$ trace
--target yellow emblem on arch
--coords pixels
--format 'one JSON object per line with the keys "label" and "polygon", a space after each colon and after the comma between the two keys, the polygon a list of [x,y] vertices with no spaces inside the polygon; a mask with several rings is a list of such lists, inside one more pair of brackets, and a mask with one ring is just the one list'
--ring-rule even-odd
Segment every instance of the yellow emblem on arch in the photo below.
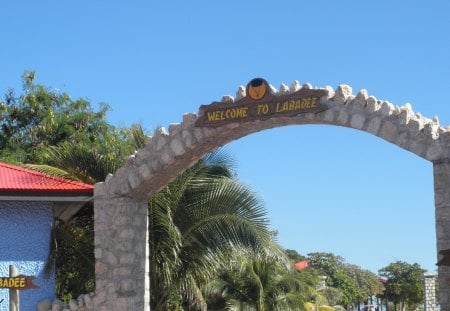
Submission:
{"label": "yellow emblem on arch", "polygon": [[247,84],[246,91],[247,96],[254,100],[260,100],[266,96],[268,89],[268,84],[264,79],[260,78],[256,78],[254,79],[253,79]]}

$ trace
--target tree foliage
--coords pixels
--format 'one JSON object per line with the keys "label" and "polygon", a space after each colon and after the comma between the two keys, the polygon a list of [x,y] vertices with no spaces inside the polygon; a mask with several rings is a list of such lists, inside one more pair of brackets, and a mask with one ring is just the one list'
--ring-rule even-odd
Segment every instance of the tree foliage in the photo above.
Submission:
{"label": "tree foliage", "polygon": [[26,71],[23,76],[23,94],[16,96],[14,90],[9,90],[5,96],[5,100],[0,102],[0,159],[10,163],[28,163],[41,164],[45,162],[42,151],[49,146],[57,146],[64,142],[68,144],[81,144],[87,146],[101,154],[116,153],[122,156],[130,151],[130,146],[122,143],[127,133],[109,124],[106,119],[106,114],[110,108],[105,104],[101,104],[96,112],[87,99],[80,99],[73,100],[67,93],[61,93],[54,89],[35,83],[36,74],[32,71]]}
{"label": "tree foliage", "polygon": [[289,259],[295,262],[301,261],[306,259],[306,256],[304,256],[300,254],[295,250],[289,249],[285,249],[285,252]]}
{"label": "tree foliage", "polygon": [[177,178],[150,200],[150,249],[151,259],[150,270],[152,310],[170,310],[180,308],[184,305],[201,308],[205,305],[205,300],[201,292],[201,287],[216,276],[218,271],[244,249],[254,254],[263,254],[269,257],[281,258],[284,254],[274,242],[265,217],[265,211],[261,203],[253,193],[237,181],[226,163],[226,159],[218,154],[214,154],[199,162]]}
{"label": "tree foliage", "polygon": [[304,310],[305,302],[312,299],[316,296],[315,288],[306,282],[302,276],[294,271],[292,266],[288,267],[276,261],[264,258],[252,257],[243,259],[241,256],[241,260],[235,263],[231,269],[227,269],[214,280],[204,287],[205,295],[208,300],[208,309],[213,310],[247,310],[252,311],[287,310]]}
{"label": "tree foliage", "polygon": [[355,265],[347,264],[343,258],[330,253],[310,253],[308,256],[312,267],[319,270],[322,274],[327,277],[326,281],[328,286],[336,288],[342,293],[342,297],[339,303],[345,306],[356,305],[360,302],[367,300],[370,297],[379,294],[383,289],[382,285],[375,274],[367,270],[362,269]]}
{"label": "tree foliage", "polygon": [[397,305],[400,305],[401,311],[405,308],[411,309],[423,302],[423,275],[425,271],[418,263],[411,264],[401,261],[396,261],[379,270],[379,274],[386,280],[384,296],[390,301]]}

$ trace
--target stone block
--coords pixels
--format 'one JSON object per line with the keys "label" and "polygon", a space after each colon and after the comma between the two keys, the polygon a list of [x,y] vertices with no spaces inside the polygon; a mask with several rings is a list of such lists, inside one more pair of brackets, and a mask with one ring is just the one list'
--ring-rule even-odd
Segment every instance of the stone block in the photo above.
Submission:
{"label": "stone block", "polygon": [[371,96],[370,95],[367,99],[366,107],[366,111],[369,113],[373,113],[379,110],[380,108],[380,107],[375,97]]}
{"label": "stone block", "polygon": [[77,299],[78,305],[79,307],[83,307],[84,305],[84,298],[83,300],[84,294],[82,294],[78,296]]}
{"label": "stone block", "polygon": [[134,170],[129,173],[127,178],[129,187],[132,189],[134,189],[138,187],[142,182],[140,175],[139,176],[138,171]]}
{"label": "stone block", "polygon": [[419,156],[422,157],[426,151],[426,146],[421,142],[416,139],[412,138],[412,141],[411,139],[408,151],[409,150]]}
{"label": "stone block", "polygon": [[289,87],[285,84],[283,82],[280,86],[279,91],[280,94],[288,94],[290,91]]}
{"label": "stone block", "polygon": [[172,158],[170,153],[166,152],[165,152],[161,154],[161,160],[166,164],[170,164],[174,162],[173,158]]}
{"label": "stone block", "polygon": [[356,114],[352,116],[350,123],[351,127],[357,129],[362,129],[366,118],[365,117],[364,115],[360,114]]}
{"label": "stone block", "polygon": [[133,229],[129,228],[128,228],[120,231],[119,236],[120,238],[127,239],[133,239],[135,235],[135,231]]}
{"label": "stone block", "polygon": [[40,302],[37,307],[37,311],[47,311],[52,309],[52,304],[50,300],[45,300],[41,302]]}
{"label": "stone block", "polygon": [[113,222],[114,226],[119,227],[129,226],[127,225],[131,224],[131,221],[130,216],[124,215],[117,215],[117,216],[113,218]]}
{"label": "stone block", "polygon": [[410,119],[409,124],[408,122],[408,127],[411,132],[415,132],[416,133],[423,129],[424,125],[423,119]]}
{"label": "stone block", "polygon": [[132,273],[130,268],[126,267],[122,267],[118,268],[114,268],[113,271],[113,276],[118,278],[129,277],[130,277]]}
{"label": "stone block", "polygon": [[118,242],[116,243],[115,244],[115,248],[119,251],[131,251],[133,249],[133,245],[132,243],[124,242]]}
{"label": "stone block", "polygon": [[374,135],[378,135],[379,130],[381,125],[381,119],[379,118],[375,118],[371,120],[370,120],[367,127],[367,131],[372,134]]}
{"label": "stone block", "polygon": [[155,140],[155,151],[159,151],[167,144],[167,140],[168,141],[166,136],[158,136]]}
{"label": "stone block", "polygon": [[[105,183],[103,182],[99,182],[94,185],[94,192],[95,196],[102,196],[106,195]],[[107,179],[109,175],[113,176],[112,174],[108,174]]]}
{"label": "stone block", "polygon": [[314,120],[316,116],[316,114],[314,113],[308,113],[304,114],[305,119],[310,120]]}
{"label": "stone block", "polygon": [[437,139],[439,136],[438,131],[439,127],[440,126],[436,124],[429,122],[431,123],[426,123],[424,126],[424,132],[425,132],[433,139]]}
{"label": "stone block", "polygon": [[116,256],[113,252],[109,251],[103,251],[103,257],[102,257],[106,262],[107,263],[111,265],[116,265],[118,261]]}
{"label": "stone block", "polygon": [[96,248],[94,252],[94,256],[97,260],[98,259],[102,257],[102,249],[100,248]]}
{"label": "stone block", "polygon": [[197,128],[194,128],[193,134],[194,136],[197,140],[201,140],[204,136],[202,131],[201,128],[195,127]]}
{"label": "stone block", "polygon": [[333,100],[336,102],[343,104],[348,97],[352,95],[352,88],[348,85],[339,85],[335,92]]}
{"label": "stone block", "polygon": [[[84,305],[89,309],[93,309],[94,307],[93,299],[92,299],[90,295],[86,295],[82,298],[84,298]],[[102,294],[101,292],[100,295]],[[97,269],[96,270],[97,272]]]}
{"label": "stone block", "polygon": [[365,108],[367,103],[368,95],[367,90],[363,89],[362,89],[352,101],[351,104],[357,108]]}
{"label": "stone block", "polygon": [[290,86],[290,90],[291,92],[295,92],[301,89],[301,85],[299,81],[298,80],[294,80]]}
{"label": "stone block", "polygon": [[313,89],[313,88],[312,84],[308,83],[304,83],[302,87],[304,89]]}
{"label": "stone block", "polygon": [[131,295],[136,289],[136,285],[134,280],[132,279],[125,279],[120,281],[119,289],[119,293],[122,295]]}
{"label": "stone block", "polygon": [[379,133],[378,136],[385,139],[386,140],[392,142],[394,142],[398,135],[398,130],[394,123],[393,123],[389,121],[385,121],[382,125]]}
{"label": "stone block", "polygon": [[234,103],[234,97],[230,95],[224,95],[221,100],[222,103],[230,104]]}
{"label": "stone block", "polygon": [[245,87],[241,85],[238,89],[236,93],[236,97],[235,95],[236,101],[237,101],[245,97],[246,95],[246,89]]}
{"label": "stone block", "polygon": [[[95,296],[91,297],[87,300],[90,300],[90,305],[97,306],[105,302],[106,300],[106,292],[102,291],[98,292],[97,292]],[[88,306],[88,304],[85,305]]]}
{"label": "stone block", "polygon": [[[187,113],[183,114],[183,119],[182,123],[184,128],[186,128],[194,125],[197,119],[197,117],[195,113]],[[233,100],[234,102],[234,99]]]}
{"label": "stone block", "polygon": [[408,124],[411,118],[411,116],[408,112],[407,110],[402,110],[398,116],[400,124],[406,125],[407,124]]}
{"label": "stone block", "polygon": [[149,179],[152,175],[153,172],[148,164],[149,163],[142,163],[138,168],[138,172],[142,179],[144,180]]}
{"label": "stone block", "polygon": [[51,310],[54,311],[62,311],[64,306],[64,304],[59,300],[55,300],[52,304]]}
{"label": "stone block", "polygon": [[333,122],[334,120],[334,111],[331,109],[329,109],[324,112],[323,120],[329,122]]}
{"label": "stone block", "polygon": [[427,160],[432,161],[438,160],[438,159],[442,158],[442,156],[443,150],[441,145],[437,143],[433,143],[428,146],[425,156]]}
{"label": "stone block", "polygon": [[190,147],[195,143],[194,137],[192,135],[190,131],[185,130],[185,131],[182,132],[182,138],[184,142],[185,146],[189,148]]}
{"label": "stone block", "polygon": [[72,299],[72,300],[69,301],[68,306],[69,304],[69,309],[72,311],[77,311],[79,306],[78,307],[78,303],[77,300]]}
{"label": "stone block", "polygon": [[344,125],[346,125],[348,121],[349,116],[347,112],[344,110],[340,110],[337,118],[337,123]]}
{"label": "stone block", "polygon": [[174,154],[178,156],[184,153],[185,152],[185,148],[181,140],[176,139],[172,139],[172,140],[170,143],[170,147]]}
{"label": "stone block", "polygon": [[[116,310],[131,310],[129,306],[129,304],[128,299],[124,298],[119,298],[114,302],[114,306],[118,309]],[[146,308],[144,311],[147,310]]]}
{"label": "stone block", "polygon": [[109,266],[104,263],[97,261],[95,264],[95,273],[99,275],[106,273],[108,270],[109,272]]}
{"label": "stone block", "polygon": [[133,264],[135,261],[136,257],[134,253],[125,253],[120,256],[119,263],[122,264]]}
{"label": "stone block", "polygon": [[173,123],[169,125],[169,135],[172,136],[176,135],[180,130],[181,128],[181,124],[179,123]]}
{"label": "stone block", "polygon": [[402,134],[401,132],[394,143],[396,144],[396,145],[408,150],[410,141],[409,137],[408,132],[402,132]]}
{"label": "stone block", "polygon": [[388,116],[392,114],[395,108],[391,103],[385,101],[381,103],[380,112],[382,116]]}

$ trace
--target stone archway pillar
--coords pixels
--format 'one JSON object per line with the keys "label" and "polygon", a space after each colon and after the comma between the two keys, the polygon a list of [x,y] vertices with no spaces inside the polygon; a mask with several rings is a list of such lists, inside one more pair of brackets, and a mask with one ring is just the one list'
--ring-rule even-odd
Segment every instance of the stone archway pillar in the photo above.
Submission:
{"label": "stone archway pillar", "polygon": [[94,298],[95,310],[102,311],[122,310],[135,311],[150,311],[149,255],[148,234],[148,200],[108,194],[104,190],[104,184],[95,184],[94,193],[95,250],[96,291]]}
{"label": "stone archway pillar", "polygon": [[[450,249],[450,160],[444,161],[437,161],[433,163],[434,181],[435,203],[436,234],[437,244],[438,259],[440,259],[439,251],[447,249]],[[450,310],[450,267],[442,265],[438,267],[439,293],[440,291],[439,300],[441,310]]]}

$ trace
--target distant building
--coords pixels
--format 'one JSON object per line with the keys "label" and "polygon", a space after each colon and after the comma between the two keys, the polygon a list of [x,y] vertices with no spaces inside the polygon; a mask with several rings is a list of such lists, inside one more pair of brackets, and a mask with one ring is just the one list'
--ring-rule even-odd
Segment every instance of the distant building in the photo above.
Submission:
{"label": "distant building", "polygon": [[303,260],[301,261],[300,261],[294,264],[297,271],[302,270],[308,267],[309,267],[309,261],[307,260]]}
{"label": "distant building", "polygon": [[[0,162],[0,278],[9,277],[9,265],[17,267],[19,274],[36,277],[33,283],[40,287],[26,290],[19,290],[20,310],[35,310],[38,303],[44,299],[54,300],[54,271],[48,276],[44,276],[44,266],[49,254],[51,233],[55,218],[65,221],[69,219],[87,202],[93,199],[93,186],[47,175],[31,170],[6,164]],[[0,311],[9,311],[9,289],[0,287]]]}

